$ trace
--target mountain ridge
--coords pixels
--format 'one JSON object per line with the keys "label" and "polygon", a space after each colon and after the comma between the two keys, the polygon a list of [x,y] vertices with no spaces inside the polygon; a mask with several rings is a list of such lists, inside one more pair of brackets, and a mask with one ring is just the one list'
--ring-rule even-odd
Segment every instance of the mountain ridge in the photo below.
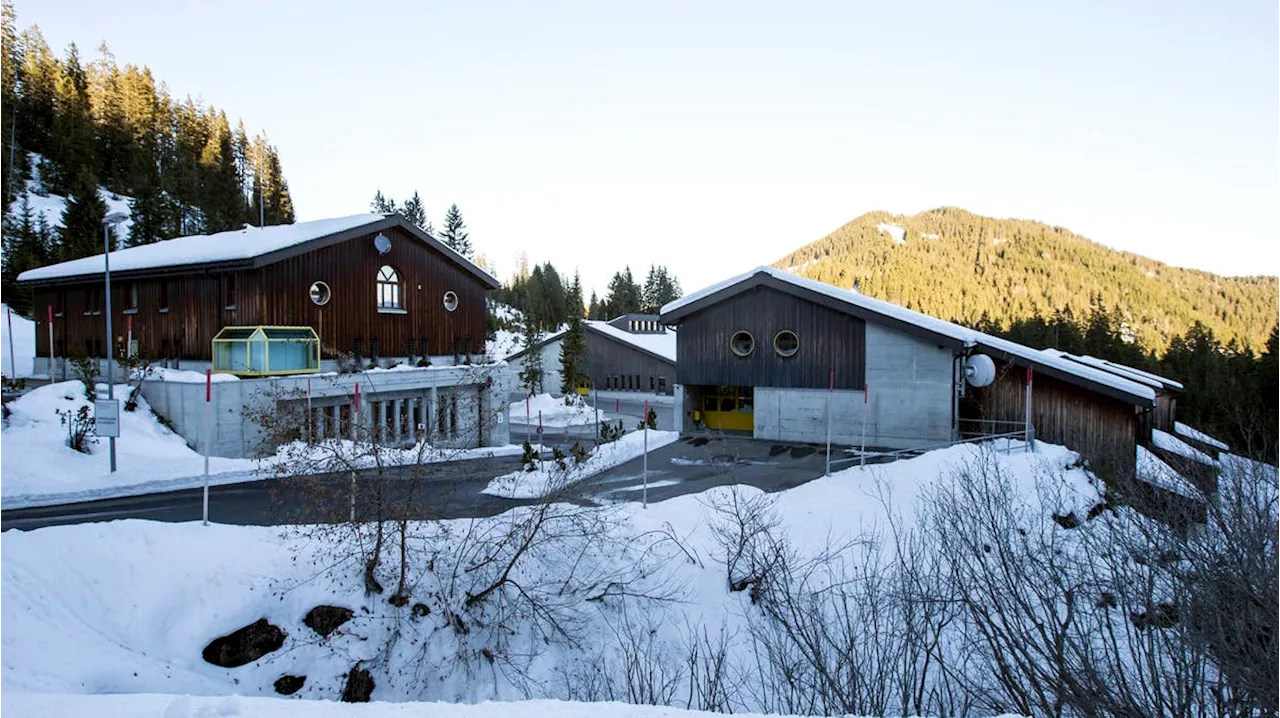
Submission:
{"label": "mountain ridge", "polygon": [[1136,342],[1149,351],[1163,354],[1170,341],[1200,321],[1222,341],[1261,350],[1280,312],[1280,279],[1270,275],[1224,276],[1197,269],[1179,267],[1132,252],[1111,248],[1057,225],[1026,219],[998,219],[947,206],[907,215],[878,211],[864,213],[824,236],[781,257],[773,266],[880,298],[959,323],[973,325],[986,321],[1003,326],[1035,317],[1084,319],[1097,307],[1116,313]]}

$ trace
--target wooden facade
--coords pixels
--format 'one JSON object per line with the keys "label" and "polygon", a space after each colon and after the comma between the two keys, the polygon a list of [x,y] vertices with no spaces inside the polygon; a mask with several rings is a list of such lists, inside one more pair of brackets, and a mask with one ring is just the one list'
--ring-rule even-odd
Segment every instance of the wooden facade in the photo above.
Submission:
{"label": "wooden facade", "polygon": [[584,326],[588,358],[587,370],[592,386],[600,390],[631,391],[671,394],[676,382],[676,362],[622,341],[596,330],[588,324]]}
{"label": "wooden facade", "polygon": [[[1105,478],[1120,481],[1132,478],[1136,470],[1136,449],[1140,435],[1140,410],[1131,403],[1105,396],[1040,373],[1034,373],[1032,389],[1032,418],[1036,439],[1069,447],[1087,457],[1094,472]],[[997,379],[987,387],[968,387],[961,409],[961,419],[980,419],[1021,423],[1025,417],[1025,369],[996,360]]]}
{"label": "wooden facade", "polygon": [[[865,320],[765,285],[758,285],[705,307],[679,320],[677,370],[682,384],[691,385],[799,388],[829,388],[832,370],[836,389],[861,390],[865,382]],[[774,338],[785,329],[794,332],[799,343],[793,356],[785,357],[775,351]],[[730,340],[740,331],[750,332],[755,345],[747,357],[739,356],[731,349]]]}
{"label": "wooden facade", "polygon": [[[123,353],[129,328],[141,354],[159,360],[210,361],[212,337],[224,326],[271,325],[311,326],[320,336],[325,360],[351,353],[360,357],[392,357],[482,354],[485,341],[486,291],[496,285],[420,238],[401,221],[390,219],[332,241],[309,241],[293,252],[280,252],[255,260],[112,273],[113,324],[117,357]],[[97,357],[105,356],[105,326],[102,276],[34,282],[37,356],[49,357],[46,307],[54,306],[54,355],[62,357],[78,352]],[[379,310],[377,276],[382,266],[392,266],[398,274],[400,310]],[[316,281],[327,283],[332,295],[323,306],[313,303],[308,292]],[[388,253],[380,254],[372,240],[379,232],[392,240]],[[453,312],[445,307],[445,292],[457,294]]]}

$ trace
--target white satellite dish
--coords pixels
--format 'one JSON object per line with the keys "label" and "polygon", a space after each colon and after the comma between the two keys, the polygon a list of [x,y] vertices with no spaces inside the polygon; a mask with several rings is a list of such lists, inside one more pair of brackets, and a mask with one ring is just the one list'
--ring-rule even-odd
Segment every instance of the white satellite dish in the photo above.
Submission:
{"label": "white satellite dish", "polygon": [[989,385],[994,381],[996,374],[994,362],[989,356],[982,354],[973,354],[966,359],[964,371],[967,382],[974,387],[984,387]]}
{"label": "white satellite dish", "polygon": [[374,246],[380,254],[387,254],[391,248],[391,242],[389,238],[380,232],[374,239]]}

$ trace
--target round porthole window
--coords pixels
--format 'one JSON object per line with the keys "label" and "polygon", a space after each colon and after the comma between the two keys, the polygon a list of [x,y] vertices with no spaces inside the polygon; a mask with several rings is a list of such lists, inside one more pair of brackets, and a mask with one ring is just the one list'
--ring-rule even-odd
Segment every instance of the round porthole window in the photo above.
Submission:
{"label": "round porthole window", "polygon": [[743,330],[734,333],[730,341],[730,347],[734,354],[740,357],[747,357],[754,351],[754,338],[751,333]]}
{"label": "round porthole window", "polygon": [[312,282],[309,291],[309,296],[311,300],[315,305],[322,306],[328,303],[331,298],[331,290],[328,284],[322,281]]}
{"label": "round porthole window", "polygon": [[782,330],[777,333],[774,338],[774,348],[776,353],[782,357],[789,357],[793,356],[797,353],[799,344],[797,335],[792,330]]}
{"label": "round porthole window", "polygon": [[456,310],[458,306],[458,297],[456,293],[452,291],[446,291],[443,298],[443,304],[447,311],[452,312]]}

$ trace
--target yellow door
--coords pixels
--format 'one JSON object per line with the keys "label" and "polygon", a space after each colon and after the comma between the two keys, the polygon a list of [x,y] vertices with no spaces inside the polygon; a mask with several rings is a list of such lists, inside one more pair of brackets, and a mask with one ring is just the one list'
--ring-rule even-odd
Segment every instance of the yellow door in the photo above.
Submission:
{"label": "yellow door", "polygon": [[749,387],[718,387],[714,389],[708,389],[704,396],[703,405],[706,426],[711,429],[715,429],[752,432],[754,428],[754,418],[752,401],[753,389]]}

